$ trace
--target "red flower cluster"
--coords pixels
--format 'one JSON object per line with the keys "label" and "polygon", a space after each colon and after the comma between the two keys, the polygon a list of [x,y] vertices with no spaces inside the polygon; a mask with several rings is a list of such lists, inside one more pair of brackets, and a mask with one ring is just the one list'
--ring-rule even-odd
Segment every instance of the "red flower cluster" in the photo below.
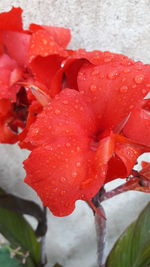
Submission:
{"label": "red flower cluster", "polygon": [[[68,29],[31,24],[28,31],[22,30],[21,9],[14,8],[9,12],[0,15],[0,66],[1,70],[0,79],[1,84],[0,103],[0,122],[1,126],[0,141],[11,143],[19,140],[21,147],[30,149],[32,151],[29,157],[24,163],[27,174],[25,180],[40,196],[45,206],[49,207],[55,216],[64,216],[72,213],[77,199],[89,200],[98,192],[102,185],[116,178],[125,178],[130,175],[139,155],[146,152],[150,152],[150,101],[144,99],[150,89],[150,65],[145,65],[140,62],[135,62],[124,55],[98,51],[88,52],[82,49],[75,51],[65,49],[70,39],[70,33]],[[18,135],[20,128],[24,130]]]}

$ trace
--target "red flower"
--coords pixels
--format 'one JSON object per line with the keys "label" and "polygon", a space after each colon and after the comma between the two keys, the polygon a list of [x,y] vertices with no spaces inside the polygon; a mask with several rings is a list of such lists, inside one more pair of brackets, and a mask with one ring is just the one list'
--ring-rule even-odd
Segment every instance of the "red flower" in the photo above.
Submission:
{"label": "red flower", "polygon": [[[125,131],[126,137],[123,133],[124,126],[128,124],[128,119],[135,107],[141,105],[142,100],[149,90],[150,77],[149,79],[150,66],[131,60],[124,56],[107,52],[102,53],[97,51],[93,52],[77,51],[72,54],[63,65],[62,69],[58,70],[55,81],[58,79],[56,90],[54,94],[63,87],[61,81],[64,72],[66,76],[65,84],[68,86],[71,82],[69,78],[69,73],[73,77],[71,88],[75,87],[76,90],[72,89],[64,89],[44,109],[38,116],[34,124],[32,124],[25,140],[27,147],[31,144],[33,149],[28,159],[24,162],[27,174],[25,182],[35,189],[45,205],[49,207],[55,216],[64,216],[70,214],[73,210],[75,206],[75,201],[79,199],[87,200],[92,198],[99,190],[102,185],[108,181],[119,177],[124,178],[130,175],[132,169],[136,162],[139,155],[150,150],[150,144],[148,140],[144,142],[135,135],[133,136],[133,140],[129,139],[132,132]],[[133,132],[140,131],[138,124],[135,131],[136,123],[133,127]],[[148,127],[148,132],[150,135],[150,130]]]}
{"label": "red flower", "polygon": [[[24,128],[26,121],[28,121],[26,129],[23,134],[24,137],[30,124],[35,120],[35,110],[33,113],[33,107],[29,108],[33,101],[41,99],[41,94],[45,95],[47,99],[50,94],[50,85],[54,75],[60,66],[62,61],[68,56],[68,52],[65,49],[70,39],[70,33],[69,29],[32,24],[29,26],[29,30],[23,30],[21,14],[22,10],[19,8],[13,8],[8,12],[0,13],[0,100],[1,110],[5,102],[8,102],[8,112],[5,112],[5,117],[2,111],[0,114],[0,127],[1,133],[0,138],[0,142],[5,143],[14,143],[18,141],[18,134],[19,128]],[[18,107],[18,95],[24,88],[27,100],[26,105],[20,97]],[[23,115],[19,114],[21,109],[23,109]],[[32,92],[35,91],[32,87],[36,88],[36,92]],[[29,95],[33,93],[33,98]],[[26,117],[24,116],[26,108]],[[35,108],[35,103],[33,105]]]}

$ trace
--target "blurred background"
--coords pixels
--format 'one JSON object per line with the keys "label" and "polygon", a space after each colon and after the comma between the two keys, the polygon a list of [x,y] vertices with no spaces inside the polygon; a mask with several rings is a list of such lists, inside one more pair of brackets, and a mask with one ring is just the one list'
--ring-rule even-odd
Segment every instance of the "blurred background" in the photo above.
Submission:
{"label": "blurred background", "polygon": [[[81,47],[90,50],[98,49],[101,50],[109,50],[113,52],[123,53],[136,60],[140,60],[146,63],[150,63],[150,0],[91,0],[43,0],[0,0],[0,12],[10,10],[12,6],[16,7],[21,6],[24,11],[23,16],[25,28],[31,22],[43,24],[67,27],[72,30],[72,41],[69,47],[75,49]],[[84,202],[78,201],[76,209],[72,215],[64,218],[60,218],[54,217],[49,211],[48,218],[48,231],[46,243],[48,259],[47,267],[50,267],[57,261],[65,267],[96,267],[96,238],[93,214]],[[103,205],[105,209],[107,217],[107,230],[105,256],[109,252],[114,242],[129,223],[134,220],[142,209],[150,199],[150,195],[137,192],[127,192],[108,201],[105,201]],[[14,193],[25,198],[32,199],[39,203],[41,202],[31,188],[24,184],[23,179],[25,175],[22,165],[22,161],[27,157],[29,151],[22,151],[16,146],[12,145],[0,145],[0,184],[9,192]],[[106,186],[109,190],[120,183],[119,180]],[[150,156],[145,156],[145,160],[150,160]]]}

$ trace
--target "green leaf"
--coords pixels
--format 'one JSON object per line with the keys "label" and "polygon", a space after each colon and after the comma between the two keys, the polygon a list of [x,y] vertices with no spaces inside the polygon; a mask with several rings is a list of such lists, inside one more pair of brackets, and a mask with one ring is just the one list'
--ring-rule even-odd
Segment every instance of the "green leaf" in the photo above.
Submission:
{"label": "green leaf", "polygon": [[57,263],[52,267],[61,267],[63,266]]}
{"label": "green leaf", "polygon": [[117,241],[114,246],[109,255],[106,262],[106,267],[148,267],[150,263],[150,203],[149,203],[139,216],[137,220],[129,226]]}
{"label": "green leaf", "polygon": [[9,249],[5,248],[0,248],[0,266],[9,267],[20,267],[22,266],[19,261],[15,258],[14,257],[12,258],[10,257],[10,253]]}
{"label": "green leaf", "polygon": [[1,187],[0,190],[0,208],[5,208],[7,209],[16,211],[21,214],[27,214],[32,216],[36,218],[38,222],[38,225],[36,231],[36,235],[38,236],[44,236],[47,230],[46,220],[44,211],[40,208],[40,206],[32,201],[23,199],[19,197],[15,196],[11,194],[7,194]]}
{"label": "green leaf", "polygon": [[25,266],[39,266],[40,260],[40,245],[32,228],[22,215],[15,211],[9,210],[4,208],[0,208],[0,231],[5,238],[10,242],[13,247],[17,247],[20,246],[23,251],[26,252],[28,251],[29,253],[28,265]]}

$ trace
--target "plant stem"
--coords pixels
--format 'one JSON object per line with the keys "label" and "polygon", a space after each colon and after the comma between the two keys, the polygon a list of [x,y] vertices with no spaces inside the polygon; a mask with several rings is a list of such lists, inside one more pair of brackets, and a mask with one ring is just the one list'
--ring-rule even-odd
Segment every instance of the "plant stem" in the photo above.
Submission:
{"label": "plant stem", "polygon": [[[99,212],[94,212],[95,216],[95,222],[97,238],[97,244],[98,262],[98,267],[103,267],[104,265],[104,251],[105,243],[106,225],[105,212],[103,208],[99,199],[105,192],[104,188],[102,188],[98,193],[92,200],[93,203],[98,211]],[[102,214],[103,214],[103,216],[99,215]]]}
{"label": "plant stem", "polygon": [[[43,267],[41,266],[45,266],[46,262],[47,264],[46,253],[46,243],[45,245],[46,241],[46,231],[45,233],[41,238],[41,262],[40,266]],[[47,208],[45,207],[43,207],[43,211],[45,219],[45,224],[47,229]]]}

